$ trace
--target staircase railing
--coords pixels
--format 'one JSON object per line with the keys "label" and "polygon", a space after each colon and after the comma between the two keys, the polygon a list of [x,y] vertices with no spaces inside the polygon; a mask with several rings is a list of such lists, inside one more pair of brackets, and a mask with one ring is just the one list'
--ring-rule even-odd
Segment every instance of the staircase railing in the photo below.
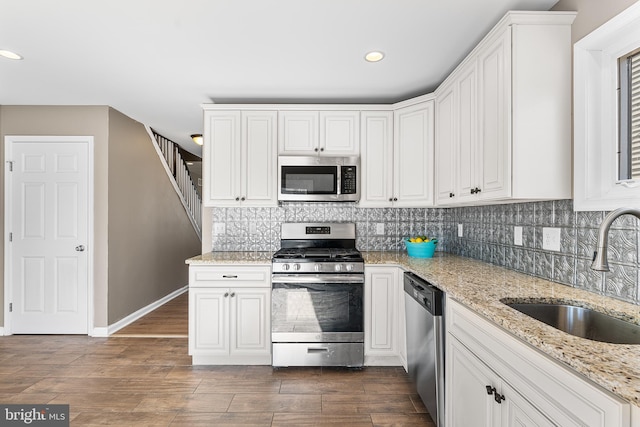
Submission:
{"label": "staircase railing", "polygon": [[181,198],[181,200],[188,214],[196,232],[200,239],[202,238],[202,203],[195,184],[190,174],[186,163],[181,155],[177,144],[157,133],[147,126],[147,130],[153,141],[168,173],[172,179],[173,184]]}

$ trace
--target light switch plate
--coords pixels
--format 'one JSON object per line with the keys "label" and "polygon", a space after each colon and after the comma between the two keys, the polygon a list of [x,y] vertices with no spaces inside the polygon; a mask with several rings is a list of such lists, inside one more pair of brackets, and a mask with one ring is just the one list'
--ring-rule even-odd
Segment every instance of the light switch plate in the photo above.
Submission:
{"label": "light switch plate", "polygon": [[457,228],[458,228],[457,232],[457,236],[459,237],[463,237],[463,224],[458,224]]}
{"label": "light switch plate", "polygon": [[544,250],[556,251],[559,252],[560,250],[560,241],[561,229],[556,227],[543,227],[543,241],[542,245]]}
{"label": "light switch plate", "polygon": [[514,245],[521,246],[523,245],[523,227],[521,226],[514,226]]}
{"label": "light switch plate", "polygon": [[384,223],[376,223],[376,234],[379,235],[384,235],[385,231],[384,230]]}
{"label": "light switch plate", "polygon": [[224,235],[226,230],[225,229],[225,223],[214,223],[214,235]]}

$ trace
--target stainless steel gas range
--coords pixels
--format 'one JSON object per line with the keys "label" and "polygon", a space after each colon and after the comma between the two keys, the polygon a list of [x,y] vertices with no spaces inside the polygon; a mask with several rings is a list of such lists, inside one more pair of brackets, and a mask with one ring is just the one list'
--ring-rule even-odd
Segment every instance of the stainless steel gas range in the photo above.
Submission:
{"label": "stainless steel gas range", "polygon": [[364,304],[364,262],[361,254],[355,247],[355,223],[284,223],[282,227],[281,249],[274,254],[272,261],[272,332],[273,367],[296,366],[333,366],[362,367],[364,362],[363,308]]}

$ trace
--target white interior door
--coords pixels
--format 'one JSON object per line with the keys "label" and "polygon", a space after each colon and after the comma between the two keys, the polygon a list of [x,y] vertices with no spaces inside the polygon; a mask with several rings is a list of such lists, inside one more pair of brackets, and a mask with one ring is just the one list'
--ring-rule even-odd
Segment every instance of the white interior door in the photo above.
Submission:
{"label": "white interior door", "polygon": [[10,332],[16,334],[88,334],[88,249],[88,237],[89,161],[90,137],[6,137],[6,159],[11,163],[7,174],[6,203],[5,207],[8,219],[5,224],[9,236],[7,247],[8,287],[5,291],[9,304],[9,318]]}

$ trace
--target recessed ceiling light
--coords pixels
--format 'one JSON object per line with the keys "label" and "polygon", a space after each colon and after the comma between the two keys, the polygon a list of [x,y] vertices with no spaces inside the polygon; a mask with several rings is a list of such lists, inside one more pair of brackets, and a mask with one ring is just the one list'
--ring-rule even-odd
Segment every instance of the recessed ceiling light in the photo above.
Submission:
{"label": "recessed ceiling light", "polygon": [[4,57],[8,59],[16,60],[20,60],[24,58],[20,55],[14,52],[7,50],[0,50],[0,56]]}
{"label": "recessed ceiling light", "polygon": [[365,56],[366,61],[371,62],[377,62],[383,59],[385,54],[379,51],[370,51],[372,52],[368,52]]}
{"label": "recessed ceiling light", "polygon": [[192,134],[191,137],[194,142],[195,143],[199,145],[203,145],[203,138],[202,134]]}

